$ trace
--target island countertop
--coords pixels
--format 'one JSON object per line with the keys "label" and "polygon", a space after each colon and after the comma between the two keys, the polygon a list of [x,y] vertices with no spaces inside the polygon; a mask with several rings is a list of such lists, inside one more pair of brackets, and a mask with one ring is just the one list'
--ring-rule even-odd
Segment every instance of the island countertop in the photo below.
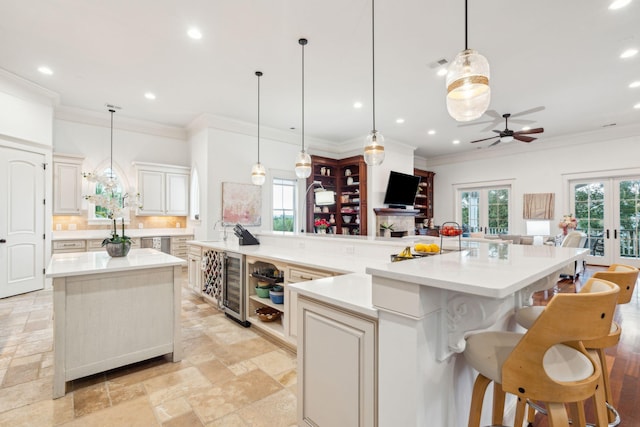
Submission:
{"label": "island countertop", "polygon": [[110,257],[106,251],[63,253],[53,255],[46,270],[46,277],[50,278],[76,276],[91,274],[105,273],[167,266],[186,266],[186,260],[149,248],[143,249],[132,249],[126,257]]}

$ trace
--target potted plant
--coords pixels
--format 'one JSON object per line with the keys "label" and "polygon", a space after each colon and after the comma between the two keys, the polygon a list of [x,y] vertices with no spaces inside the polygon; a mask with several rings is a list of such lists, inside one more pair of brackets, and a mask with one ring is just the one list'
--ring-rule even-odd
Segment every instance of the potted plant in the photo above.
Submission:
{"label": "potted plant", "polygon": [[314,223],[317,233],[322,234],[326,234],[326,230],[330,225],[330,224],[326,219],[322,218],[317,218],[316,216]]}
{"label": "potted plant", "polygon": [[382,223],[380,226],[380,231],[384,238],[385,237],[391,237],[391,232],[394,231],[393,226],[394,228],[394,224],[392,224]]}
{"label": "potted plant", "polygon": [[[113,221],[113,229],[110,237],[103,239],[102,246],[106,248],[108,254],[112,257],[122,257],[127,256],[131,247],[131,238],[125,235],[124,210],[126,208],[132,209],[136,207],[140,209],[143,207],[139,201],[140,196],[138,192],[134,201],[128,200],[128,194],[124,194],[121,198],[113,192],[106,192],[106,193],[88,196],[85,196],[85,199],[105,209],[107,213],[107,217]],[[118,235],[116,222],[119,217],[122,222],[122,234]]]}

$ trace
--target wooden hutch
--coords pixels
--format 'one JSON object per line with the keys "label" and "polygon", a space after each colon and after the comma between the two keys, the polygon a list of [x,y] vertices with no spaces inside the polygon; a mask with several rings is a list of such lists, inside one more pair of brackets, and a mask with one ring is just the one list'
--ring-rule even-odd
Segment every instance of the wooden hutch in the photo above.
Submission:
{"label": "wooden hutch", "polygon": [[[335,221],[330,225],[335,226],[335,234],[356,235],[367,235],[367,167],[362,155],[338,160],[319,156],[311,156],[312,162],[312,173],[307,179],[306,209],[307,215],[306,228],[307,232],[315,232],[314,224],[315,218],[323,218],[329,221]],[[315,206],[314,189],[321,187],[313,182],[321,182],[325,190],[336,191],[336,204],[329,206]],[[333,232],[334,228],[330,227],[328,232]]]}

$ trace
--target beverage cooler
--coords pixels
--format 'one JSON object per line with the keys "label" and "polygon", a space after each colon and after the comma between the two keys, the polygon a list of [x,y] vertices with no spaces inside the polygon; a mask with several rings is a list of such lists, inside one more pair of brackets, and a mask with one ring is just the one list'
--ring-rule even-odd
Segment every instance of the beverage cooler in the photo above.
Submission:
{"label": "beverage cooler", "polygon": [[226,316],[231,318],[246,327],[251,326],[246,317],[244,275],[244,255],[232,252],[224,252],[224,260],[222,282],[222,288],[223,305]]}

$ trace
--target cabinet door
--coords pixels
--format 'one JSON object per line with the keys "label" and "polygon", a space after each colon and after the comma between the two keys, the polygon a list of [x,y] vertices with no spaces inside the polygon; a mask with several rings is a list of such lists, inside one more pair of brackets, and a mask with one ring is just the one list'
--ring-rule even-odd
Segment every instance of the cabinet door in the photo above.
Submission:
{"label": "cabinet door", "polygon": [[198,295],[202,294],[201,293],[201,279],[202,275],[201,270],[201,256],[189,252],[188,259],[188,283],[189,287],[192,291]]}
{"label": "cabinet door", "polygon": [[56,162],[54,165],[54,187],[53,210],[53,215],[79,215],[81,210],[81,202],[82,198],[81,189],[82,185],[81,168],[81,163]]}
{"label": "cabinet door", "polygon": [[188,198],[189,176],[184,174],[166,173],[166,214],[174,216],[188,216]]}
{"label": "cabinet door", "polygon": [[376,382],[377,362],[376,341],[377,327],[375,321],[313,301],[304,297],[299,297],[298,314],[301,326],[297,349],[298,383],[298,425],[331,426],[376,426]]}
{"label": "cabinet door", "polygon": [[140,170],[138,173],[138,186],[142,200],[142,210],[138,211],[137,215],[165,215],[165,173],[154,171]]}
{"label": "cabinet door", "polygon": [[[285,335],[295,340],[297,336],[297,293],[289,290],[288,286],[285,285],[285,313],[289,314],[285,317]],[[288,283],[294,283],[308,281],[331,276],[331,273],[304,269],[297,267],[290,267],[288,271]]]}

